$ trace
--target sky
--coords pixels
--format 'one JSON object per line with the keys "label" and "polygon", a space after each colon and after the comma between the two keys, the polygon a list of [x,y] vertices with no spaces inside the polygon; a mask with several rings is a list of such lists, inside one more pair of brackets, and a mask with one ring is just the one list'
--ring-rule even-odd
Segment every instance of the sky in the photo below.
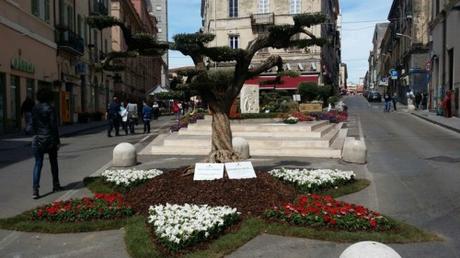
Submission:
{"label": "sky", "polygon": [[[342,61],[348,65],[349,83],[360,83],[366,72],[368,67],[368,62],[369,52],[372,48],[372,39],[375,26],[376,23],[386,21],[391,6],[392,0],[340,0],[341,9],[343,18],[342,45]],[[170,40],[176,33],[186,33],[198,31],[201,25],[200,8],[201,4],[201,0],[168,0],[169,20],[169,32]],[[170,52],[170,68],[180,67],[193,64],[190,58],[182,56],[179,52]]]}

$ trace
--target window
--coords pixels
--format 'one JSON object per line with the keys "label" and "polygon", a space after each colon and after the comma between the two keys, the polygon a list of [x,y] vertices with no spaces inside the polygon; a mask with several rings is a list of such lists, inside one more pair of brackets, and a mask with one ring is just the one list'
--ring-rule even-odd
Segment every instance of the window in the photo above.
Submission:
{"label": "window", "polygon": [[233,36],[229,36],[229,47],[233,49],[238,49],[239,47],[239,36],[235,35],[231,35]]}
{"label": "window", "polygon": [[238,17],[238,0],[229,0],[229,17]]}
{"label": "window", "polygon": [[50,21],[50,0],[31,0],[31,11],[33,15],[49,23]]}
{"label": "window", "polygon": [[290,14],[299,14],[301,11],[301,0],[290,0]]}
{"label": "window", "polygon": [[81,15],[78,14],[77,17],[77,32],[80,37],[82,37],[83,34],[82,29],[82,20]]}
{"label": "window", "polygon": [[258,13],[262,14],[264,13],[268,13],[269,11],[269,0],[259,0],[258,3]]}

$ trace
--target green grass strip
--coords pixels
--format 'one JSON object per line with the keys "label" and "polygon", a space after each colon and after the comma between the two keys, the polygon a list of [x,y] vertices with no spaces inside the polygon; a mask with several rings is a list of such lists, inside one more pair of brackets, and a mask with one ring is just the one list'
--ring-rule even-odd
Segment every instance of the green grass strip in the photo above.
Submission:
{"label": "green grass strip", "polygon": [[50,233],[77,233],[84,232],[103,231],[108,230],[119,229],[123,227],[127,223],[128,219],[110,220],[99,220],[82,222],[68,223],[51,222],[43,221],[32,221],[30,211],[10,218],[0,219],[0,229],[19,231],[27,232]]}
{"label": "green grass strip", "polygon": [[[193,258],[207,257],[214,258],[222,257],[231,253],[261,233],[284,236],[313,239],[343,243],[362,241],[376,241],[384,243],[411,243],[418,242],[439,241],[442,239],[434,234],[428,233],[407,224],[396,222],[396,230],[385,232],[351,232],[293,226],[286,224],[266,222],[265,220],[257,218],[250,218],[244,220],[238,230],[224,235],[215,240],[211,241],[205,250],[199,250],[187,253],[182,257]],[[149,236],[149,230],[143,218],[133,220],[133,223],[128,223],[126,227],[126,236],[125,238],[128,251],[132,257],[136,258],[145,257],[166,257],[156,247]]]}

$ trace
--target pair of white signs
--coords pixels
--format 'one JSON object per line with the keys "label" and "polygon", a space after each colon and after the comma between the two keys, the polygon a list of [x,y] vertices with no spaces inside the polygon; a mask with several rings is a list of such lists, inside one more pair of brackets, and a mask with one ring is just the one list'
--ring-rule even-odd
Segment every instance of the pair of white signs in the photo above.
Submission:
{"label": "pair of white signs", "polygon": [[235,163],[216,164],[210,163],[196,163],[195,167],[194,176],[194,181],[208,181],[212,180],[223,179],[224,175],[224,168],[226,169],[229,179],[248,179],[257,177],[255,171],[251,162],[239,162]]}

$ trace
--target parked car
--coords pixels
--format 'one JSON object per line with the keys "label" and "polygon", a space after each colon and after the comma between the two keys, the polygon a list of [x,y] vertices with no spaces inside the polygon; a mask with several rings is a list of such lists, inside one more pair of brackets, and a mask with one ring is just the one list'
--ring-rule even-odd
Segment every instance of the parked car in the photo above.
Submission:
{"label": "parked car", "polygon": [[382,101],[382,97],[380,93],[375,91],[371,91],[373,92],[369,92],[368,97],[369,98],[367,98],[369,102],[380,102]]}

